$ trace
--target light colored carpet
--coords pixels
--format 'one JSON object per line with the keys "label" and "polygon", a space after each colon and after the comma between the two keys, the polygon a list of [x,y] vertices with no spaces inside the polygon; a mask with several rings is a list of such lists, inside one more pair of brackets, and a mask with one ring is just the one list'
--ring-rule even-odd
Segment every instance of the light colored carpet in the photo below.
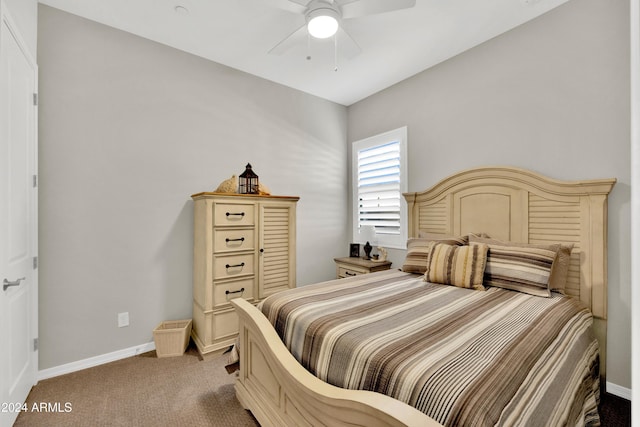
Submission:
{"label": "light colored carpet", "polygon": [[[190,346],[184,356],[159,359],[151,352],[81,371],[41,381],[33,388],[26,403],[30,411],[21,413],[14,426],[39,427],[77,426],[81,427],[106,426],[240,426],[257,427],[257,423],[250,413],[241,407],[235,396],[234,385],[237,373],[228,375],[224,367],[227,362],[227,355],[218,356],[202,361],[194,348]],[[630,427],[630,402],[603,392],[601,394],[600,413],[603,427]],[[33,404],[65,410],[66,403],[71,404],[71,412],[31,412]]]}
{"label": "light colored carpet", "polygon": [[[31,391],[26,402],[28,411],[20,414],[14,426],[235,426],[257,426],[258,424],[249,412],[242,408],[235,396],[234,385],[237,373],[229,375],[224,367],[227,362],[227,355],[216,356],[201,361],[192,343],[183,356],[157,359],[155,351],[88,369],[41,381]],[[42,412],[32,411],[34,403],[38,407],[58,409],[62,412]]]}

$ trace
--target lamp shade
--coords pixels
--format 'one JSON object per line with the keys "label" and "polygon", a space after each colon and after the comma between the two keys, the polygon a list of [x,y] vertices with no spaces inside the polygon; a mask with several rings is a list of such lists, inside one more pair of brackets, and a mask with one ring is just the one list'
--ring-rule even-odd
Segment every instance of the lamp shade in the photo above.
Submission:
{"label": "lamp shade", "polygon": [[359,233],[360,237],[360,241],[364,243],[365,242],[374,243],[376,238],[376,234],[375,227],[371,225],[361,225]]}
{"label": "lamp shade", "polygon": [[307,15],[307,28],[310,35],[316,38],[320,38],[321,39],[331,37],[337,32],[339,25],[338,19],[339,17],[338,13],[334,10],[330,8],[320,8],[312,11]]}

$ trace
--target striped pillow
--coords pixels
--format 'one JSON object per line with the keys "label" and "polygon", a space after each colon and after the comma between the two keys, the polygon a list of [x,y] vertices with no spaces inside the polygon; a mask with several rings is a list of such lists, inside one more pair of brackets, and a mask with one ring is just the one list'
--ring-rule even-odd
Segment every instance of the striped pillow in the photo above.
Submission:
{"label": "striped pillow", "polygon": [[[467,245],[469,240],[469,235],[456,236],[438,233],[434,233],[421,230],[418,233],[418,238],[427,240],[429,242],[433,241],[438,242],[446,243],[452,245],[456,245],[460,246]],[[482,237],[490,237],[483,234]]]}
{"label": "striped pillow", "polygon": [[461,246],[467,244],[467,236],[459,237],[445,235],[441,234],[429,233],[428,236],[417,238],[410,238],[407,242],[407,254],[401,270],[405,272],[423,274],[426,272],[428,265],[428,253],[429,247],[432,242],[441,242],[453,245]]}
{"label": "striped pillow", "polygon": [[483,277],[487,256],[488,245],[482,244],[478,244],[470,246],[454,246],[442,243],[433,243],[430,248],[429,255],[429,267],[425,274],[425,281],[479,290],[484,290],[483,281]]}
{"label": "striped pillow", "polygon": [[[516,246],[489,245],[483,284],[517,291],[537,296],[550,297],[549,283],[553,263],[556,257],[556,251],[532,246],[528,247]],[[481,243],[471,243],[472,247]]]}
{"label": "striped pillow", "polygon": [[496,239],[489,238],[488,236],[480,236],[469,234],[469,243],[483,243],[488,244],[490,248],[497,246],[535,247],[550,250],[556,252],[556,256],[552,266],[549,281],[549,286],[550,290],[564,294],[567,281],[572,249],[574,244],[562,244],[558,243],[548,244],[537,244],[523,243],[508,241],[503,241]]}
{"label": "striped pillow", "polygon": [[574,244],[561,244],[552,268],[549,286],[551,290],[562,294],[566,294],[565,290],[568,279],[568,275],[571,257],[571,254]]}

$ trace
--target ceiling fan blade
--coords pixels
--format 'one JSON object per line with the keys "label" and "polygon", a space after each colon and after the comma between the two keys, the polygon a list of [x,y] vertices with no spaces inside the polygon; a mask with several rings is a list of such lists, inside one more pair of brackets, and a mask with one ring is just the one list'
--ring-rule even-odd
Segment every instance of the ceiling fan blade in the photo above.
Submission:
{"label": "ceiling fan blade", "polygon": [[294,13],[299,14],[304,14],[307,8],[308,0],[265,0],[274,7]]}
{"label": "ceiling fan blade", "polygon": [[337,44],[337,48],[341,55],[348,59],[351,59],[359,54],[363,51],[359,45],[343,26],[340,26],[337,35],[338,39]]}
{"label": "ceiling fan blade", "polygon": [[306,24],[305,23],[286,37],[267,52],[270,54],[277,55],[281,55],[291,48],[296,44],[303,43],[306,38],[308,33],[307,31]]}
{"label": "ceiling fan blade", "polygon": [[342,17],[346,19],[354,18],[362,16],[383,13],[403,9],[415,7],[416,0],[395,0],[391,1],[387,0],[347,0],[338,3],[341,5]]}

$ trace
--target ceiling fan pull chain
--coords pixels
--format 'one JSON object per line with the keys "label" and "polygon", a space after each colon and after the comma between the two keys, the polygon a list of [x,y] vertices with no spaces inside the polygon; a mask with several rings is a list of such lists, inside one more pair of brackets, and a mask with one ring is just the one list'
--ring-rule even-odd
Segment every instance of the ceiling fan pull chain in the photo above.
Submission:
{"label": "ceiling fan pull chain", "polygon": [[311,60],[311,56],[310,52],[311,46],[311,35],[309,34],[307,34],[307,54],[306,58],[307,60]]}
{"label": "ceiling fan pull chain", "polygon": [[337,51],[338,53],[338,41],[337,34],[338,33],[334,34],[334,72],[337,72],[338,70],[338,56]]}

